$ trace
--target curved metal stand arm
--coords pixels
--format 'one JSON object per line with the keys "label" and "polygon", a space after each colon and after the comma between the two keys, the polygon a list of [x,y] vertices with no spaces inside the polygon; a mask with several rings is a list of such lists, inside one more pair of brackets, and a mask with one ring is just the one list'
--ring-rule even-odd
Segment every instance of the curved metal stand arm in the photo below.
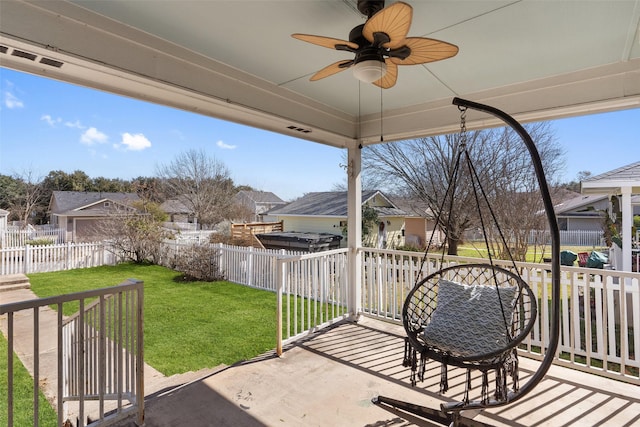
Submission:
{"label": "curved metal stand arm", "polygon": [[[465,107],[491,114],[502,120],[517,132],[524,142],[530,154],[542,196],[551,236],[552,258],[551,264],[552,278],[552,295],[551,318],[549,342],[541,365],[527,383],[521,386],[518,392],[510,393],[505,403],[493,401],[485,406],[499,406],[511,403],[521,398],[537,385],[545,375],[554,360],[559,340],[560,286],[560,243],[559,230],[550,193],[539,154],[534,142],[522,125],[509,115],[493,107],[455,97],[452,102],[454,105]],[[448,410],[461,410],[460,404],[447,404],[442,408]],[[463,409],[472,409],[468,407]]]}
{"label": "curved metal stand arm", "polygon": [[559,230],[550,193],[539,154],[534,142],[522,125],[509,115],[493,107],[455,97],[452,102],[455,105],[481,111],[496,116],[517,132],[524,142],[530,154],[539,185],[551,235],[552,259],[551,263],[552,279],[552,297],[549,342],[543,359],[539,367],[529,380],[516,392],[510,392],[504,401],[490,400],[486,402],[475,401],[466,403],[460,402],[443,403],[440,411],[401,401],[382,396],[373,399],[374,403],[390,405],[394,407],[423,417],[442,424],[447,424],[452,421],[454,425],[469,426],[477,426],[483,424],[461,416],[460,411],[502,406],[512,403],[523,397],[535,387],[545,376],[555,357],[559,341],[560,291],[560,243]]}

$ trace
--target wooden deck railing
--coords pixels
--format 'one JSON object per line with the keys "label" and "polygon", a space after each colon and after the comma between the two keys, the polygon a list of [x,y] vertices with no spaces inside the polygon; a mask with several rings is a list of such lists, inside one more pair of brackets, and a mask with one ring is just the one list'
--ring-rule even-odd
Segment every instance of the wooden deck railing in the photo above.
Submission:
{"label": "wooden deck railing", "polygon": [[250,246],[263,249],[265,248],[256,236],[256,234],[273,232],[279,232],[283,231],[283,221],[278,222],[250,223],[240,223],[231,225],[231,237],[234,244],[242,246]]}

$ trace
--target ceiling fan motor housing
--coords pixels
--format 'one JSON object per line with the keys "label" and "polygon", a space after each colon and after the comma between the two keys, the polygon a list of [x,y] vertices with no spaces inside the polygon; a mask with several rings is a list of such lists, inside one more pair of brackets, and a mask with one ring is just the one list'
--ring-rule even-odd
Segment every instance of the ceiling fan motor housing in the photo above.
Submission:
{"label": "ceiling fan motor housing", "polygon": [[383,9],[385,5],[385,0],[358,0],[357,7],[361,13],[369,18],[377,12]]}

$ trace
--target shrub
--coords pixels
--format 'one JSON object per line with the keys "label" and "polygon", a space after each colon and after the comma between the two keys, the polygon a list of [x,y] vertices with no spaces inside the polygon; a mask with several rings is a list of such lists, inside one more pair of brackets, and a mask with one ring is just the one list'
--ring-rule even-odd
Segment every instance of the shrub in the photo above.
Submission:
{"label": "shrub", "polygon": [[32,239],[25,242],[26,245],[37,246],[53,245],[54,243],[54,239],[50,238],[39,238],[37,239]]}
{"label": "shrub", "polygon": [[218,263],[218,254],[216,248],[209,245],[193,245],[191,249],[183,252],[178,255],[175,260],[175,269],[183,274],[185,280],[192,281],[217,281],[225,279],[224,273],[220,270]]}

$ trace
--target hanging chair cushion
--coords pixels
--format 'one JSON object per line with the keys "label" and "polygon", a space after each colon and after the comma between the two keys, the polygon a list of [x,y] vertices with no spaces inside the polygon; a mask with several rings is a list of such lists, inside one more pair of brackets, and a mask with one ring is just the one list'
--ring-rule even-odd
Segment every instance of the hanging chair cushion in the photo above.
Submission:
{"label": "hanging chair cushion", "polygon": [[[507,330],[511,324],[514,302],[518,290],[518,286],[508,287],[500,287],[498,292],[495,286],[467,285],[440,279],[438,285],[437,304],[429,322],[424,329],[424,339],[429,346],[456,357],[466,357],[491,353],[506,348],[509,341]],[[501,300],[503,309],[499,309]]]}

